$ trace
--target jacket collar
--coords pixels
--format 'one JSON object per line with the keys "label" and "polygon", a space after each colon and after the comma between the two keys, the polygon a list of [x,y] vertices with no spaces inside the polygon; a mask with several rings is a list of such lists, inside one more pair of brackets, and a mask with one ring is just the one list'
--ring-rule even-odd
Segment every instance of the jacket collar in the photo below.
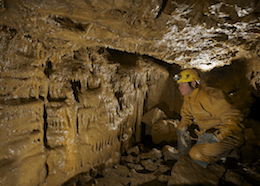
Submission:
{"label": "jacket collar", "polygon": [[190,99],[196,97],[198,95],[200,88],[200,86],[197,87],[197,88],[193,90],[190,94],[185,96],[186,97]]}

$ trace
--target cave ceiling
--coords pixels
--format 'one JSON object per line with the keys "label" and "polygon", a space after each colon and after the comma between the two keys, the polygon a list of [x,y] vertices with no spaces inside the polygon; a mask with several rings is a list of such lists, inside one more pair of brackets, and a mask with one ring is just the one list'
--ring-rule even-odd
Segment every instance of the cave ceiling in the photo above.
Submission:
{"label": "cave ceiling", "polygon": [[[165,111],[165,116],[179,119],[179,113],[183,100],[177,87],[170,75],[186,68],[197,68],[203,83],[223,90],[234,105],[245,114],[249,114],[251,106],[254,102],[248,80],[256,90],[260,90],[260,22],[260,0],[254,0],[101,0],[0,0],[0,142],[0,179],[0,183],[7,185],[59,185],[79,173],[91,171],[95,174],[95,167],[108,166],[119,163],[121,154],[134,144],[141,141],[143,133],[142,116],[152,108],[157,107]],[[258,121],[254,123],[259,129]]]}
{"label": "cave ceiling", "polygon": [[[54,49],[59,47],[71,50],[76,50],[81,47],[90,47],[95,46],[108,48],[126,52],[147,55],[171,64],[175,63],[185,68],[193,67],[205,71],[210,70],[218,66],[222,66],[230,64],[232,60],[243,57],[250,58],[259,58],[260,54],[259,29],[260,31],[260,2],[257,0],[224,0],[220,1],[214,0],[99,0],[76,0],[72,1],[66,0],[26,0],[22,1],[14,0],[0,0],[0,16],[2,31],[5,29],[10,32],[19,32],[22,37],[27,37],[31,38],[31,42],[35,42],[45,49],[46,55],[50,56]],[[13,36],[9,32],[8,38]]]}

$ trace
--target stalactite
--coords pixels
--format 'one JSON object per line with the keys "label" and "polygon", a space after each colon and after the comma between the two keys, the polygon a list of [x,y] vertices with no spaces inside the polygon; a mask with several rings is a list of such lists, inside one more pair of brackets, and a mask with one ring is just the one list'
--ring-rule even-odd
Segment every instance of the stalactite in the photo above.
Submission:
{"label": "stalactite", "polygon": [[[26,87],[31,91],[29,97],[35,96],[38,100],[39,95],[44,95],[46,101],[48,96],[49,102],[45,102],[47,127],[46,134],[46,146],[50,147],[47,162],[49,171],[47,179],[47,183],[61,183],[54,178],[62,175],[71,176],[82,171],[88,171],[93,168],[102,164],[109,164],[119,161],[119,156],[135,143],[141,140],[141,119],[144,101],[147,89],[147,75],[150,70],[148,66],[143,69],[138,67],[141,63],[139,58],[139,63],[129,69],[125,69],[119,64],[106,63],[107,59],[103,57],[93,49],[89,49],[68,47],[63,49],[59,48],[59,45],[64,47],[67,44],[56,44],[52,52],[45,53],[43,45],[38,42],[36,54],[37,58],[42,58],[47,61],[47,55],[50,65],[45,62],[45,69],[36,69],[32,76],[28,76],[28,83],[21,85],[21,88]],[[9,77],[24,77],[22,73],[18,75],[14,73]],[[120,92],[120,96],[116,98],[116,92]],[[34,81],[34,79],[41,80],[40,82]],[[154,78],[150,77],[150,82]]]}

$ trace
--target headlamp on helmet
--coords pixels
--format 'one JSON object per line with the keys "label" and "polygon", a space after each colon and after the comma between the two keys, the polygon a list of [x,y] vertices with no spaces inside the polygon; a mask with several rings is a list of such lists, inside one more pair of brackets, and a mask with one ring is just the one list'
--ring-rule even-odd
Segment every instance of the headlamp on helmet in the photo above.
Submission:
{"label": "headlamp on helmet", "polygon": [[200,80],[200,78],[198,74],[195,70],[191,69],[187,69],[180,72],[180,73],[175,75],[173,78],[178,83],[190,82],[195,81],[199,84]]}
{"label": "headlamp on helmet", "polygon": [[175,74],[173,78],[175,82],[176,81],[177,81],[181,79],[181,76],[179,74]]}

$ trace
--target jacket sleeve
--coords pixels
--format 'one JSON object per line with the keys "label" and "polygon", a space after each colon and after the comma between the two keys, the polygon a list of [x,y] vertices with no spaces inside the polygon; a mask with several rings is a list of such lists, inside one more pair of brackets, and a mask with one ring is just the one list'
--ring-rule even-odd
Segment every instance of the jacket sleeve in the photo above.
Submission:
{"label": "jacket sleeve", "polygon": [[232,132],[233,131],[242,131],[244,127],[240,122],[243,120],[243,116],[239,110],[234,108],[227,100],[225,97],[224,93],[221,91],[216,91],[215,93],[214,91],[210,97],[210,102],[212,113],[212,115],[214,115],[220,118],[221,123],[216,127],[218,130],[216,134],[220,134],[224,137],[225,137],[229,136]]}
{"label": "jacket sleeve", "polygon": [[184,100],[181,110],[181,120],[178,126],[179,131],[180,130],[184,127],[187,127],[192,124],[194,118],[193,117],[190,109],[190,105],[187,99],[185,97]]}

